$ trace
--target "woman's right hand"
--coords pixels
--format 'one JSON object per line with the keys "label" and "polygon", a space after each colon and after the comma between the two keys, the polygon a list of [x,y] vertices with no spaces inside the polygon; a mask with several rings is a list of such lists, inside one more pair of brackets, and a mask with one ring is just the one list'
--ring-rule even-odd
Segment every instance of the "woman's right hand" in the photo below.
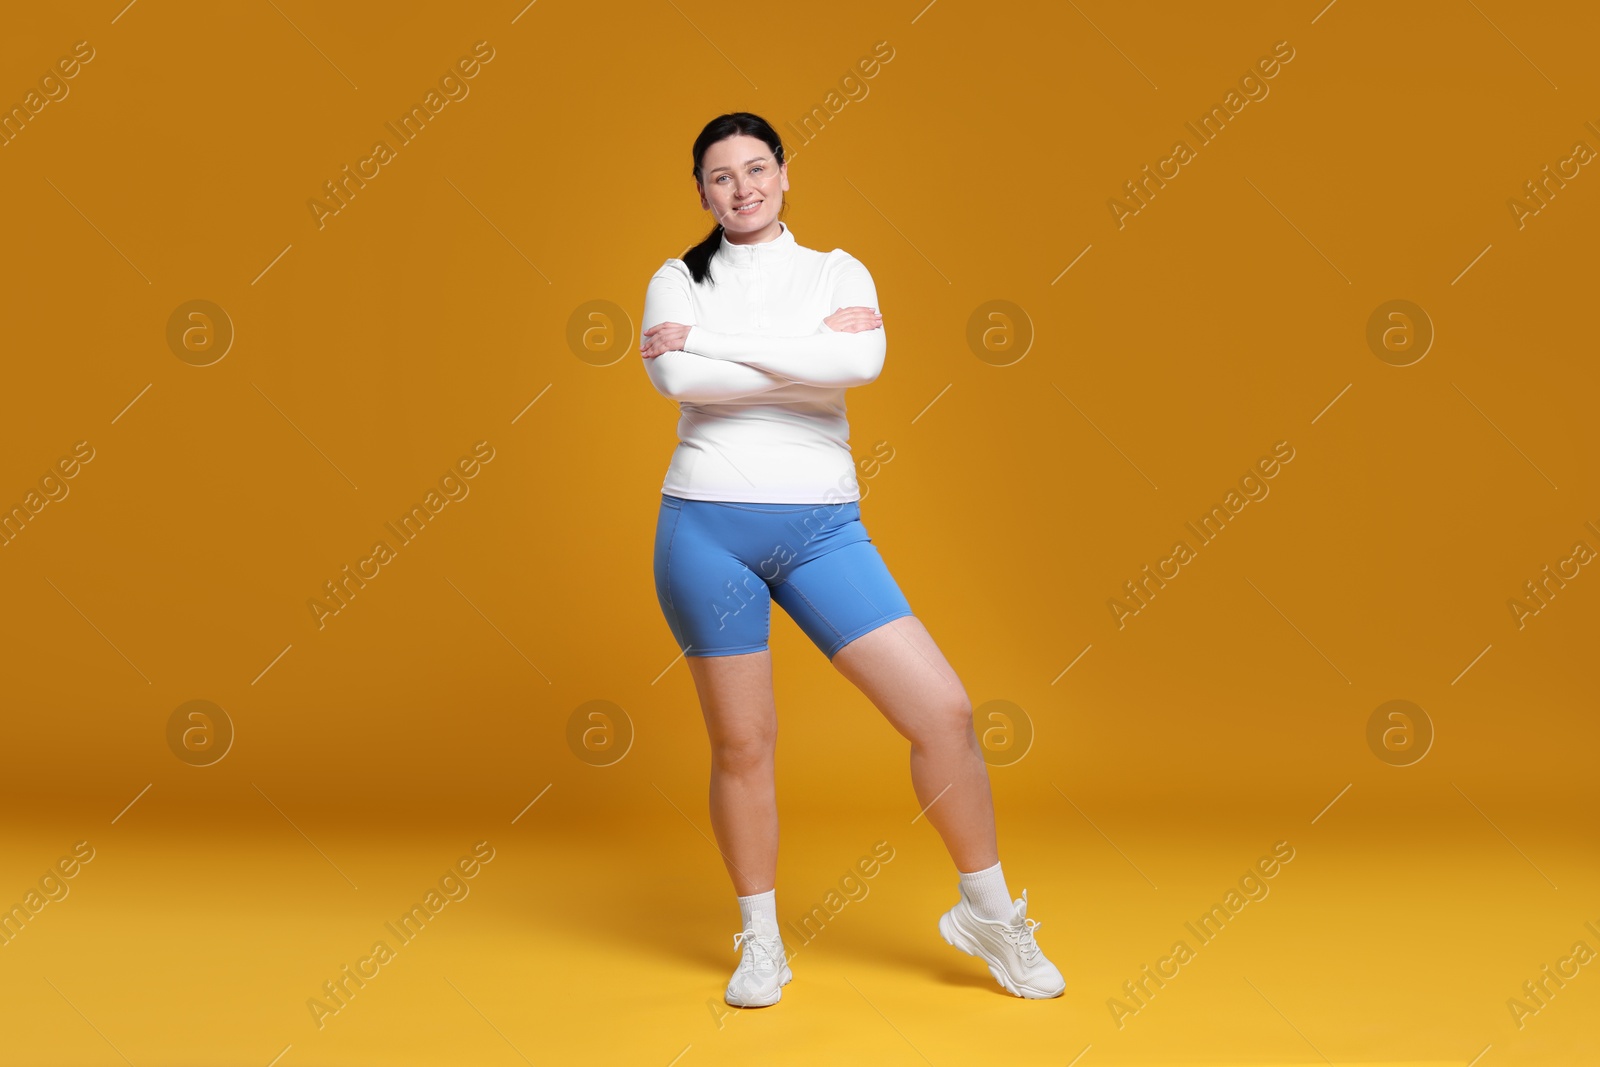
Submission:
{"label": "woman's right hand", "polygon": [[881,327],[883,323],[883,317],[876,309],[857,306],[838,309],[823,320],[825,325],[836,332],[861,332]]}

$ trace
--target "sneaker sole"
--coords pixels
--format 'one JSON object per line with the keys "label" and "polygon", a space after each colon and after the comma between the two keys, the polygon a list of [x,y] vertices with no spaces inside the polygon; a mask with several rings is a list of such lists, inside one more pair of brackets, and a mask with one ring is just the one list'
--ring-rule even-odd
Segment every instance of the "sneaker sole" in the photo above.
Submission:
{"label": "sneaker sole", "polygon": [[746,1000],[742,1001],[733,999],[725,992],[725,1002],[733,1006],[743,1008],[771,1006],[781,1000],[782,986],[788,984],[793,978],[792,972],[789,967],[785,965],[782,978],[778,986],[768,998]]}
{"label": "sneaker sole", "polygon": [[992,977],[1007,991],[1015,996],[1030,999],[1050,999],[1061,995],[1065,990],[1045,991],[1021,985],[1012,979],[1007,972],[982,951],[978,942],[959,926],[950,913],[941,914],[938,925],[941,936],[948,944],[971,956],[984,960]]}

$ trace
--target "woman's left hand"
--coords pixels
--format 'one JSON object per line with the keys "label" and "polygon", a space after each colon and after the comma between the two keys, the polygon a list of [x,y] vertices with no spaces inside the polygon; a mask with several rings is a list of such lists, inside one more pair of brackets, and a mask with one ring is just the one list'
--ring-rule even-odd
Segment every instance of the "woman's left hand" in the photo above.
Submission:
{"label": "woman's left hand", "polygon": [[663,322],[643,332],[641,343],[641,356],[646,359],[655,357],[669,351],[682,350],[691,326],[669,322]]}

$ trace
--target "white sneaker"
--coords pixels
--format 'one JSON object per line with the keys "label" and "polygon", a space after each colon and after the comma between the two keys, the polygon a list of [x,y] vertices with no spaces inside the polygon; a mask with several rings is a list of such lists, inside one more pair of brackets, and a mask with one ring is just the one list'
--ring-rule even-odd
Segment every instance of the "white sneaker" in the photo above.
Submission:
{"label": "white sneaker", "polygon": [[1045,999],[1062,995],[1066,986],[1059,969],[1045,957],[1034,936],[1034,931],[1043,922],[1026,917],[1027,892],[1024,888],[1021,898],[1013,901],[1014,912],[1008,920],[992,920],[981,917],[974,911],[963,893],[955,906],[939,918],[939,932],[946,942],[970,955],[984,959],[992,976],[1009,992],[1019,997]]}
{"label": "white sneaker", "polygon": [[725,1002],[738,1007],[760,1007],[775,1004],[781,997],[781,987],[793,979],[780,934],[763,923],[760,933],[752,926],[734,935],[734,946],[736,950],[743,946],[743,952],[738,966],[727,986]]}

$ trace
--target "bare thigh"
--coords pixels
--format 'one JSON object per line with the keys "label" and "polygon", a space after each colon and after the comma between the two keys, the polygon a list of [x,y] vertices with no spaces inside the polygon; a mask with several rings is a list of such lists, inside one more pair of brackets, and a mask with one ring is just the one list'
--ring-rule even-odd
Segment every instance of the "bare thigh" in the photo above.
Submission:
{"label": "bare thigh", "polygon": [[730,656],[684,657],[696,686],[714,756],[723,759],[746,761],[771,751],[776,739],[777,723],[770,649],[757,652]]}
{"label": "bare thigh", "polygon": [[848,643],[833,656],[832,664],[877,706],[899,733],[913,742],[922,742],[951,730],[970,733],[970,702],[960,680],[921,621],[912,615],[893,620]]}

